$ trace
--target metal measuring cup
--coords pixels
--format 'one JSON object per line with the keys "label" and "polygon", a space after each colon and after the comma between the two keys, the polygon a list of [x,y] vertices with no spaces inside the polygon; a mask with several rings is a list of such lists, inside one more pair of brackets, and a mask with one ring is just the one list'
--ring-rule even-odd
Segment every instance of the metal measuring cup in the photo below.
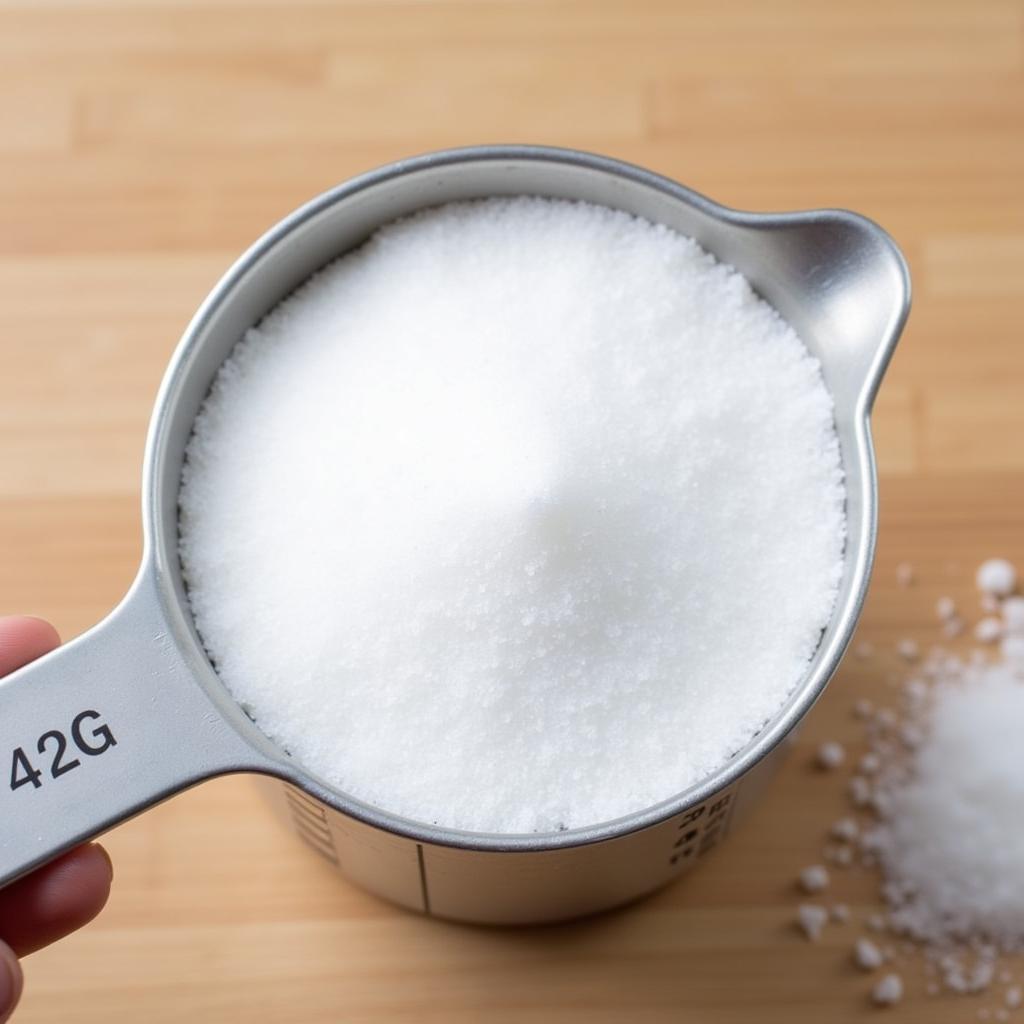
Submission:
{"label": "metal measuring cup", "polygon": [[[143,480],[144,553],[139,574],[124,600],[104,621],[76,640],[0,681],[0,755],[10,767],[9,784],[0,782],[0,884],[5,884],[74,846],[199,781],[231,772],[258,772],[283,819],[302,839],[359,885],[397,904],[441,917],[496,924],[561,920],[631,901],[671,881],[717,844],[771,776],[785,738],[823,691],[851,637],[864,597],[876,540],[876,481],[868,418],[876,390],[909,311],[910,287],[906,263],[891,239],[876,224],[844,210],[758,215],[729,210],[663,177],[615,160],[565,149],[494,146],[451,150],[405,160],[358,177],[313,200],[277,224],[238,260],[206,299],[187,328],[164,379],[149,429]],[[670,799],[610,822],[549,834],[482,834],[430,826],[356,800],[310,773],[264,736],[220,683],[191,620],[177,553],[177,500],[184,448],[214,374],[244,332],[316,269],[365,240],[380,225],[424,207],[455,200],[521,194],[588,200],[671,226],[743,272],[759,293],[781,312],[819,359],[833,399],[847,490],[847,537],[843,580],[832,620],[802,681],[772,720],[719,771]]]}

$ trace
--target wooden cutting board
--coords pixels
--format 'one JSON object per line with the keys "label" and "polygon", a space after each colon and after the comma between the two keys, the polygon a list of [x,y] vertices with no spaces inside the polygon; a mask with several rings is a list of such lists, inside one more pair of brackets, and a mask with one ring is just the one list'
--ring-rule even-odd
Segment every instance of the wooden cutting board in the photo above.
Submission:
{"label": "wooden cutting board", "polygon": [[[428,921],[391,908],[349,886],[271,821],[248,779],[219,780],[178,798],[107,836],[117,873],[108,911],[84,932],[29,959],[20,1022],[335,1022],[844,1022],[875,1016],[848,951],[875,902],[876,879],[840,872],[831,894],[851,906],[854,920],[811,946],[793,928],[797,870],[818,859],[825,829],[842,811],[841,779],[811,769],[811,751],[825,737],[855,743],[854,699],[890,700],[905,668],[893,649],[900,638],[939,642],[934,603],[948,593],[976,618],[972,571],[982,557],[1002,553],[1024,565],[1024,188],[1024,5],[1006,0],[864,4],[538,0],[378,2],[255,0],[0,0],[0,611],[46,615],[70,638],[101,617],[127,588],[139,556],[138,479],[146,420],[163,366],[189,316],[226,264],[263,229],[302,200],[358,171],[419,150],[484,141],[531,141],[589,148],[647,165],[732,205],[760,210],[845,205],[875,218],[894,234],[913,265],[916,308],[876,409],[883,517],[877,571],[860,631],[877,653],[844,664],[758,814],[683,882],[632,909],[584,922],[547,929],[480,929]],[[909,997],[888,1019],[933,1024],[969,1020],[994,1001],[926,997],[917,961],[905,960]],[[912,563],[916,582],[900,588],[894,566]]]}

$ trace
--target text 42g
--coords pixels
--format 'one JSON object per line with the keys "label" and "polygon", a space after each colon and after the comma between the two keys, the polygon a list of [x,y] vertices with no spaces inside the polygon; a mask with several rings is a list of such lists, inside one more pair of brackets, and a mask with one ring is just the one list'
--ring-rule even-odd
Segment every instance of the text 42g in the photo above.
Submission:
{"label": "text 42g", "polygon": [[[71,722],[70,735],[74,748],[82,754],[91,757],[99,756],[118,744],[109,726],[101,722],[102,716],[95,710],[88,709],[79,713]],[[81,760],[76,757],[68,757],[69,740],[62,730],[49,730],[38,739],[36,749],[39,755],[50,755],[49,776],[56,779],[80,766]],[[10,780],[11,791],[30,784],[37,790],[43,785],[44,770],[36,769],[22,746],[13,749]]]}

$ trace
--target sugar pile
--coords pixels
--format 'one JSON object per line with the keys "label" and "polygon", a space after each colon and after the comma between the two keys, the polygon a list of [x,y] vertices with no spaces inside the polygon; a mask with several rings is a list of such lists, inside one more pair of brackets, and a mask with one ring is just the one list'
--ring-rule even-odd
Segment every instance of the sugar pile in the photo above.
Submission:
{"label": "sugar pile", "polygon": [[906,764],[895,764],[876,784],[874,801],[881,815],[881,823],[864,837],[865,845],[876,854],[889,880],[890,918],[895,929],[929,942],[980,935],[1004,949],[1024,946],[1024,677],[1011,665],[964,664],[954,658],[941,658],[928,670],[935,680],[931,691],[916,698],[925,705],[914,717],[920,721],[923,739]]}
{"label": "sugar pile", "polygon": [[[1000,657],[994,660],[978,649],[965,656],[933,647],[902,684],[898,706],[876,708],[862,698],[853,707],[864,728],[868,751],[855,761],[846,793],[860,816],[840,818],[829,830],[823,858],[836,868],[862,866],[879,871],[886,913],[868,918],[867,927],[902,941],[901,952],[858,938],[853,959],[864,970],[872,970],[916,951],[923,954],[929,992],[992,993],[1003,1004],[978,1011],[982,1019],[1007,1020],[1024,1000],[1010,970],[997,970],[1000,954],[1024,952],[1024,660],[1017,658],[1017,644],[1024,641],[1024,599],[1013,594],[1017,573],[1011,563],[995,558],[983,564],[976,576],[988,629],[973,634],[986,643],[1000,642]],[[830,917],[818,904],[800,904],[796,922],[807,937],[818,939]],[[795,889],[820,893],[834,876],[813,865],[798,874]],[[961,616],[951,598],[941,598],[936,608],[943,624]],[[843,758],[822,761],[821,749],[840,746],[833,741],[818,748],[814,766],[839,769]],[[811,875],[827,882],[813,891],[805,884]],[[822,925],[809,931],[808,920]]]}
{"label": "sugar pile", "polygon": [[508,832],[546,831],[588,825],[653,805],[715,771],[765,724],[802,677],[829,619],[842,570],[844,488],[830,400],[816,359],[740,274],[668,229],[599,206],[519,197],[448,205],[384,227],[359,249],[326,267],[248,332],[221,369],[195,423],[180,491],[180,553],[196,624],[223,681],[263,730],[312,771],[357,797],[415,819],[468,829]]}

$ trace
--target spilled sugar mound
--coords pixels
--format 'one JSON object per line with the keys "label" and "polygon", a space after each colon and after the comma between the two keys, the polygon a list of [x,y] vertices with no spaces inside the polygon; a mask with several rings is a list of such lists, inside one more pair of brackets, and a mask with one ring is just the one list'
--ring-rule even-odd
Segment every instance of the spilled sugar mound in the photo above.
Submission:
{"label": "spilled sugar mound", "polygon": [[389,225],[359,249],[325,268],[250,330],[222,367],[194,426],[180,493],[180,552],[196,624],[225,684],[264,730],[312,771],[359,798],[412,818],[465,829],[518,832],[585,826],[651,806],[715,771],[773,715],[803,675],[831,613],[842,571],[844,489],[831,403],[819,367],[790,327],[733,270],[671,230],[599,206],[518,197],[444,206]]}
{"label": "spilled sugar mound", "polygon": [[891,924],[896,930],[932,944],[977,937],[1004,949],[1024,949],[1024,674],[1011,664],[978,665],[943,657],[930,670],[937,678],[915,717],[919,718],[924,738],[907,763],[892,766],[879,781],[874,798],[882,821],[864,840],[880,861],[886,876]]}
{"label": "spilled sugar mound", "polygon": [[[1003,955],[1024,953],[1024,702],[1024,598],[1015,593],[1017,569],[1005,559],[989,559],[977,570],[982,615],[973,628],[974,639],[1000,649],[994,658],[976,647],[966,657],[935,647],[920,661],[918,644],[904,639],[896,651],[913,666],[901,687],[900,705],[875,709],[868,700],[858,699],[853,710],[864,726],[867,751],[854,762],[846,791],[855,813],[833,822],[822,855],[837,870],[860,866],[878,871],[885,914],[871,913],[863,923],[875,934],[856,939],[852,959],[864,971],[911,966],[916,953],[923,957],[927,992],[985,993],[996,1002],[977,1011],[977,1019],[1005,1021],[1024,1004],[1018,965]],[[817,940],[831,923],[851,920],[846,905],[801,904],[796,920],[808,939]],[[821,864],[805,867],[798,878],[800,890],[822,900],[838,878]],[[945,636],[965,634],[967,623],[951,597],[941,597],[935,608]],[[901,976],[890,972],[875,982],[871,997],[881,1006],[897,1001],[903,992]],[[832,740],[819,747],[815,763],[826,772],[838,769],[847,761],[844,747]],[[915,578],[905,563],[897,572],[901,585],[908,588]],[[871,644],[861,643],[855,648],[862,659],[873,656]]]}

